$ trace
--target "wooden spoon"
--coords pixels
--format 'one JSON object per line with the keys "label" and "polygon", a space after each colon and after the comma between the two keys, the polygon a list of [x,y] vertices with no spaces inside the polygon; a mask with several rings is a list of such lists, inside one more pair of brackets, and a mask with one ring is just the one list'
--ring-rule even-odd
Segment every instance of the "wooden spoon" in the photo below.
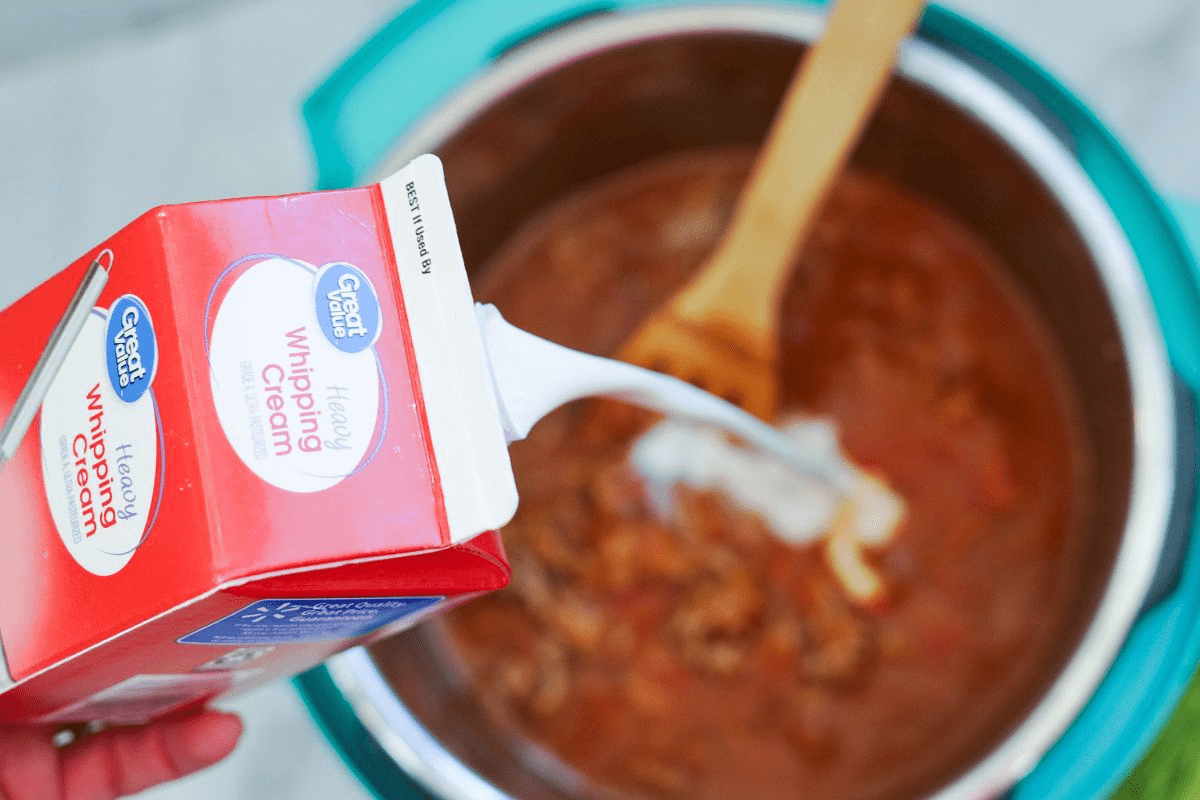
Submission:
{"label": "wooden spoon", "polygon": [[911,33],[925,5],[925,0],[839,0],[828,16],[825,32],[803,60],[789,86],[723,238],[700,272],[637,330],[621,349],[620,358],[678,376],[736,403],[765,420],[773,420],[778,403],[777,368],[778,308],[788,271],[836,177],[890,78],[900,42]]}

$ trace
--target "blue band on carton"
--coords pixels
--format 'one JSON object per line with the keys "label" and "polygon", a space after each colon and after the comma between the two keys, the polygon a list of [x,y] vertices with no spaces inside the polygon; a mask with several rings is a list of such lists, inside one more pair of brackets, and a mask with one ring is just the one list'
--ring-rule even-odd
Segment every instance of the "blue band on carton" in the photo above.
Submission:
{"label": "blue band on carton", "polygon": [[365,635],[429,608],[443,600],[444,596],[419,597],[304,599],[271,599],[254,602],[238,611],[178,640],[182,644],[224,645],[262,645],[352,639]]}

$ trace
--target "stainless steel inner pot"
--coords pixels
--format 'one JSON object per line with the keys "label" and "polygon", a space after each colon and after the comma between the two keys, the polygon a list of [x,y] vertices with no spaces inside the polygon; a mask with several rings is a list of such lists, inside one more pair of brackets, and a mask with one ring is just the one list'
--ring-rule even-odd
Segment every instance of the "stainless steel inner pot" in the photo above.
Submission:
{"label": "stainless steel inner pot", "polygon": [[[975,742],[966,741],[936,781],[896,788],[899,797],[980,798],[997,796],[1027,773],[1076,716],[1116,655],[1143,601],[1162,547],[1174,478],[1170,373],[1156,319],[1132,251],[1106,204],[1051,126],[1000,84],[950,53],[918,40],[903,52],[900,73],[854,157],[854,163],[892,177],[950,209],[1000,252],[1055,333],[1084,404],[1086,432],[1094,450],[1090,514],[1075,527],[1073,553],[1090,567],[1054,623],[1062,630],[1062,646],[1026,690],[1026,701]],[[525,217],[569,190],[639,161],[682,150],[761,139],[803,45],[819,35],[821,19],[813,10],[743,6],[678,8],[593,18],[522,44],[430,113],[398,147],[382,175],[425,150],[442,156],[468,268],[479,267]],[[334,680],[386,753],[438,796],[446,798],[570,798],[583,791],[530,766],[545,756],[491,726],[477,701],[441,655],[437,623],[428,623],[371,648],[342,655],[329,665]]]}

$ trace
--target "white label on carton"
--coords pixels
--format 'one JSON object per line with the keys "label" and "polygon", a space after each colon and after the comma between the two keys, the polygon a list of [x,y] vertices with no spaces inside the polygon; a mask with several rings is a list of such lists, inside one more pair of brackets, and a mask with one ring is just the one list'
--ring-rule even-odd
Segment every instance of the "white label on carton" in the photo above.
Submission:
{"label": "white label on carton", "polygon": [[203,675],[137,675],[37,720],[41,723],[62,723],[80,721],[95,721],[115,723],[142,723],[199,700],[220,694],[230,688],[234,681],[230,674]]}
{"label": "white label on carton", "polygon": [[40,437],[44,483],[51,514],[61,539],[74,559],[87,571],[104,577],[122,570],[151,531],[162,487],[158,410],[149,382],[154,378],[157,356],[149,314],[138,299],[128,294],[116,301],[109,313],[94,308],[49,389],[41,408]]}
{"label": "white label on carton", "polygon": [[228,285],[208,335],[211,392],[222,428],[239,459],[260,478],[278,488],[299,493],[316,492],[331,488],[370,463],[383,439],[387,418],[387,393],[374,348],[382,326],[379,302],[369,279],[352,264],[332,263],[319,269],[295,259],[264,255],[240,259],[224,271],[212,291],[214,299]]}

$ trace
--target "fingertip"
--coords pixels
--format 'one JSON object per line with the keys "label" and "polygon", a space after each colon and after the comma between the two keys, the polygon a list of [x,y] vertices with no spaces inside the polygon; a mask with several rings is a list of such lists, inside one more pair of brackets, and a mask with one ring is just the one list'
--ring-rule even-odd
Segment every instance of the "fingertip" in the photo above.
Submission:
{"label": "fingertip", "polygon": [[180,762],[187,760],[187,767],[198,769],[208,766],[228,756],[234,749],[243,731],[243,724],[239,716],[229,713],[209,710],[191,718],[174,723],[177,727],[177,738],[178,744],[177,757]]}
{"label": "fingertip", "polygon": [[228,755],[235,748],[243,723],[235,716],[220,712],[206,711],[196,716],[134,727],[118,726],[69,746],[62,753],[63,796],[67,798],[110,798],[134,794],[161,783],[188,775],[211,765]]}
{"label": "fingertip", "polygon": [[32,800],[59,798],[61,793],[57,751],[51,743],[52,731],[48,728],[13,728],[0,726],[0,798],[28,798]]}

